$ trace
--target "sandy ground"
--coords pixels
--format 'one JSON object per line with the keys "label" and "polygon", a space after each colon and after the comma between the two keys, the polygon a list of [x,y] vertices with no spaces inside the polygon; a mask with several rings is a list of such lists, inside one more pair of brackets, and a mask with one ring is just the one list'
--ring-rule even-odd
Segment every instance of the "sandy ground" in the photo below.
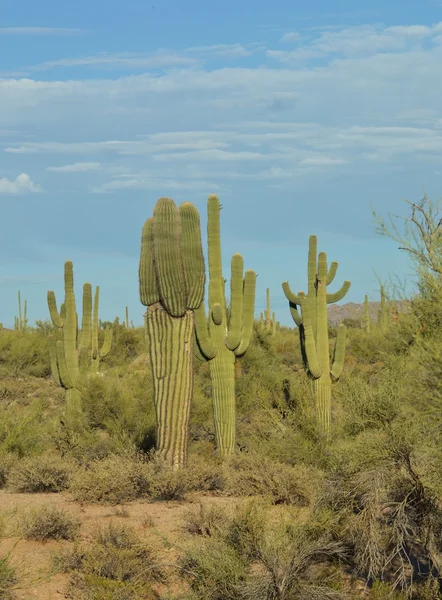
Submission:
{"label": "sandy ground", "polygon": [[[15,568],[18,579],[14,592],[16,600],[34,599],[49,600],[65,598],[65,590],[69,579],[68,575],[52,573],[51,554],[71,542],[55,541],[40,542],[23,540],[18,525],[21,516],[31,509],[43,505],[52,505],[65,510],[81,520],[80,541],[89,541],[92,532],[96,527],[108,524],[111,520],[124,523],[132,527],[144,538],[155,540],[169,555],[172,563],[177,553],[177,547],[187,535],[183,527],[186,517],[192,507],[196,508],[200,502],[231,506],[235,501],[230,498],[196,496],[185,502],[163,502],[159,503],[133,502],[117,507],[74,503],[68,493],[56,494],[19,494],[0,491],[0,514],[6,522],[5,536],[0,542],[0,557],[9,553],[11,563]],[[159,590],[161,597],[168,598],[168,589]]]}

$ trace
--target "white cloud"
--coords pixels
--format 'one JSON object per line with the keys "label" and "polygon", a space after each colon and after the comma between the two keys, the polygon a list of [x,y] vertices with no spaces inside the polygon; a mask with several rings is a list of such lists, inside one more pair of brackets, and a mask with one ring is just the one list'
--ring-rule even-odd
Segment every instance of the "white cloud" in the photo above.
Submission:
{"label": "white cloud", "polygon": [[301,35],[297,32],[287,32],[281,37],[280,42],[284,43],[289,42],[298,41],[301,39]]}
{"label": "white cloud", "polygon": [[187,48],[186,52],[226,59],[235,58],[247,57],[252,55],[252,51],[241,44],[238,43],[234,44],[217,44],[206,46],[198,46]]}
{"label": "white cloud", "polygon": [[94,56],[89,56],[77,58],[67,58],[44,62],[32,67],[27,67],[28,71],[43,71],[52,69],[58,67],[101,67],[131,69],[161,69],[173,67],[197,65],[197,61],[193,58],[174,53],[158,52],[145,55],[139,55],[131,53],[110,54],[104,53]]}
{"label": "white cloud", "polygon": [[93,188],[93,193],[109,193],[121,190],[131,190],[136,191],[153,189],[151,190],[194,191],[205,191],[209,189],[216,191],[220,189],[219,185],[203,180],[188,180],[182,179],[178,180],[157,177],[147,174],[143,174],[136,176],[128,176],[122,179],[116,179]]}
{"label": "white cloud", "polygon": [[94,171],[100,168],[100,162],[79,162],[75,163],[61,166],[51,166],[46,168],[47,171],[66,173],[83,172]]}
{"label": "white cloud", "polygon": [[36,185],[26,173],[22,173],[17,176],[15,180],[10,180],[6,178],[0,178],[0,194],[6,194],[10,195],[15,194],[29,193],[34,193],[41,192],[42,188],[37,184]]}
{"label": "white cloud", "polygon": [[421,25],[384,27],[372,25],[364,25],[341,28],[324,28],[317,37],[311,37],[307,42],[291,51],[267,50],[267,56],[274,59],[289,63],[295,63],[306,60],[324,57],[335,54],[349,57],[369,55],[378,52],[396,52],[406,49],[408,44],[433,37],[440,33],[442,28],[442,23],[438,23],[430,27]]}
{"label": "white cloud", "polygon": [[301,165],[312,166],[329,166],[333,165],[346,164],[347,161],[339,158],[335,158],[324,156],[311,156],[313,157],[308,157],[301,160],[300,163]]}
{"label": "white cloud", "polygon": [[74,28],[62,28],[40,27],[2,27],[0,30],[0,35],[43,35],[66,36],[71,36],[82,35],[88,32],[84,29]]}

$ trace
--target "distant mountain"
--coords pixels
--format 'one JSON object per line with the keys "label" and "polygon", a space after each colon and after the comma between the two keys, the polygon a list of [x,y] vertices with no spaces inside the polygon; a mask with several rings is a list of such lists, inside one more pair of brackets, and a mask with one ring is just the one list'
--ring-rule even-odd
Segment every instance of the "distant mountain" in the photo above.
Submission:
{"label": "distant mountain", "polygon": [[[363,317],[365,309],[365,303],[356,304],[358,303],[347,303],[342,305],[334,304],[328,306],[328,319],[330,323],[335,326],[345,319],[355,319],[359,320]],[[377,322],[378,316],[378,312],[380,309],[381,302],[369,302],[369,314],[371,322]],[[406,312],[409,308],[409,301],[405,300],[401,300],[390,303],[395,306],[396,306],[399,312]]]}

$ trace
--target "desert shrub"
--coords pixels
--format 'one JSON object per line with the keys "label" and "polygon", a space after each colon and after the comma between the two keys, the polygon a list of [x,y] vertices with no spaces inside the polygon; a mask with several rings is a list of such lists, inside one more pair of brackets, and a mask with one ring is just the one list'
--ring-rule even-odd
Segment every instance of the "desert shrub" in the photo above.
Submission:
{"label": "desert shrub", "polygon": [[74,469],[73,465],[60,457],[55,455],[39,455],[35,456],[23,458],[12,467],[7,478],[8,487],[17,492],[30,493],[59,492],[69,487],[69,481]]}
{"label": "desert shrub", "polygon": [[10,564],[9,556],[0,556],[0,600],[12,600],[13,596],[12,590],[14,585],[17,582],[14,571]]}
{"label": "desert shrub", "polygon": [[403,385],[401,379],[402,374],[397,365],[394,369],[386,367],[365,371],[361,368],[355,368],[347,375],[343,377],[334,391],[334,396],[341,409],[337,411],[337,419],[346,434],[352,436],[366,429],[372,429],[386,427],[398,416],[402,399]]}
{"label": "desert shrub", "polygon": [[17,457],[11,454],[5,453],[0,453],[0,488],[5,486],[11,469],[17,461]]}
{"label": "desert shrub", "polygon": [[317,486],[320,480],[320,473],[310,466],[298,465],[289,465],[270,460],[258,455],[241,454],[232,459],[226,472],[227,488],[231,494],[242,496],[256,496],[260,495],[269,498],[273,504],[295,504],[301,506],[307,506],[315,496]]}
{"label": "desert shrub", "polygon": [[27,407],[21,407],[18,411],[15,406],[9,407],[0,407],[0,452],[13,454],[21,458],[22,457],[33,454],[45,448],[48,444],[48,421],[43,404],[40,400],[33,400]]}
{"label": "desert shrub", "polygon": [[186,548],[184,555],[180,560],[181,576],[188,581],[197,598],[203,600],[238,600],[238,586],[240,582],[245,580],[247,573],[247,562],[230,546],[220,538],[210,538],[200,540]]}
{"label": "desert shrub", "polygon": [[155,429],[155,417],[150,372],[149,370],[141,370],[118,377],[113,374],[107,374],[106,377],[94,376],[87,377],[82,383],[82,397],[84,409],[90,427],[104,430],[123,445],[135,444],[139,447],[143,446],[147,432]]}
{"label": "desert shrub", "polygon": [[225,528],[226,518],[226,511],[222,508],[213,504],[206,504],[200,503],[197,509],[193,509],[189,511],[185,518],[185,528],[190,534],[211,537],[221,532]]}
{"label": "desert shrub", "polygon": [[17,376],[30,375],[37,377],[48,377],[50,374],[50,365],[48,359],[48,352],[47,339],[39,332],[30,330],[29,332],[2,331],[0,337],[0,372],[17,377]]}
{"label": "desert shrub", "polygon": [[181,560],[181,575],[188,580],[197,598],[220,599],[287,600],[301,598],[306,600],[339,599],[349,597],[337,588],[343,589],[343,579],[336,565],[347,556],[344,545],[325,536],[314,538],[304,529],[281,515],[272,514],[262,505],[249,503],[225,515],[224,527],[220,522],[210,535],[200,539],[198,545],[192,544],[187,547]]}
{"label": "desert shrub", "polygon": [[78,533],[80,526],[79,521],[67,512],[54,506],[46,505],[30,511],[22,517],[21,527],[24,538],[30,540],[43,541],[51,539],[60,540],[73,540]]}
{"label": "desert shrub", "polygon": [[86,469],[79,470],[73,478],[69,489],[75,500],[82,502],[116,504],[129,501],[149,493],[149,482],[146,476],[144,462],[134,455],[127,454],[110,456],[102,460],[93,461]]}
{"label": "desert shrub", "polygon": [[107,527],[96,530],[91,545],[79,545],[63,550],[54,556],[54,565],[57,570],[72,574],[68,592],[68,597],[90,600],[96,598],[137,600],[158,598],[154,594],[151,586],[154,581],[162,580],[162,573],[154,557],[154,549],[140,539],[132,528],[111,522]]}
{"label": "desert shrub", "polygon": [[343,541],[352,548],[352,560],[356,571],[368,581],[378,579],[387,581],[396,590],[410,593],[414,579],[425,580],[432,577],[442,549],[442,507],[434,491],[422,482],[422,477],[416,468],[413,447],[404,431],[391,429],[388,435],[384,434],[372,442],[371,452],[363,443],[360,448],[360,461],[355,460],[356,453],[348,465],[332,472],[324,489],[324,495],[319,504],[331,507],[338,521]]}
{"label": "desert shrub", "polygon": [[146,351],[145,338],[145,332],[143,327],[131,328],[125,328],[120,325],[114,332],[112,345],[109,354],[103,360],[103,366],[111,367],[127,365],[137,357]]}

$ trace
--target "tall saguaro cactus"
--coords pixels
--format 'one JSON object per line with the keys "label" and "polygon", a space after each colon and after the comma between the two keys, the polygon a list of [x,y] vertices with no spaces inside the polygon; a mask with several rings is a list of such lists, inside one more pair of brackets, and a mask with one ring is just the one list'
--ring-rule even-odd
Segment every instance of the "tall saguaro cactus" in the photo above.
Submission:
{"label": "tall saguaro cactus", "polygon": [[83,285],[83,310],[81,336],[78,342],[78,323],[74,290],[73,266],[71,261],[66,261],[64,267],[65,299],[58,312],[54,291],[48,291],[48,307],[53,324],[62,331],[63,339],[57,341],[54,335],[49,336],[49,350],[52,373],[56,383],[66,389],[66,419],[68,426],[75,427],[82,422],[82,410],[80,393],[78,385],[81,367],[88,364],[88,356],[91,340],[92,306],[92,290],[90,282]]}
{"label": "tall saguaro cactus", "polygon": [[205,270],[202,247],[199,212],[191,203],[183,203],[178,209],[173,200],[160,197],[154,209],[153,216],[146,221],[143,228],[139,269],[140,301],[148,308],[145,319],[149,343],[149,352],[153,376],[157,431],[157,449],[176,470],[186,465],[190,408],[193,391],[193,350],[194,310],[200,306],[204,298]]}
{"label": "tall saguaro cactus", "polygon": [[217,196],[211,195],[208,200],[208,250],[209,272],[209,296],[208,300],[209,312],[208,323],[203,303],[196,312],[196,339],[195,350],[199,359],[209,361],[209,366],[212,384],[213,408],[217,451],[223,456],[231,455],[235,449],[236,410],[235,391],[235,359],[245,353],[249,346],[253,329],[256,280],[256,273],[250,269],[244,274],[243,257],[239,254],[234,254],[231,261],[231,283],[230,306],[228,311],[225,296],[225,282],[222,271],[220,228],[220,214],[221,206]]}
{"label": "tall saguaro cactus", "polygon": [[326,253],[322,252],[317,255],[317,237],[312,235],[309,239],[308,270],[308,294],[301,292],[296,295],[291,290],[288,282],[283,282],[282,287],[290,305],[291,314],[300,331],[301,348],[306,369],[313,382],[313,390],[315,395],[318,427],[320,434],[326,438],[330,435],[331,425],[331,382],[339,379],[342,371],[344,362],[346,329],[344,325],[339,325],[332,364],[330,360],[327,309],[327,304],[335,303],[342,299],[346,294],[351,285],[349,281],[345,281],[340,290],[332,294],[327,293],[327,287],[335,278],[338,266],[337,262],[332,262],[328,270]]}

